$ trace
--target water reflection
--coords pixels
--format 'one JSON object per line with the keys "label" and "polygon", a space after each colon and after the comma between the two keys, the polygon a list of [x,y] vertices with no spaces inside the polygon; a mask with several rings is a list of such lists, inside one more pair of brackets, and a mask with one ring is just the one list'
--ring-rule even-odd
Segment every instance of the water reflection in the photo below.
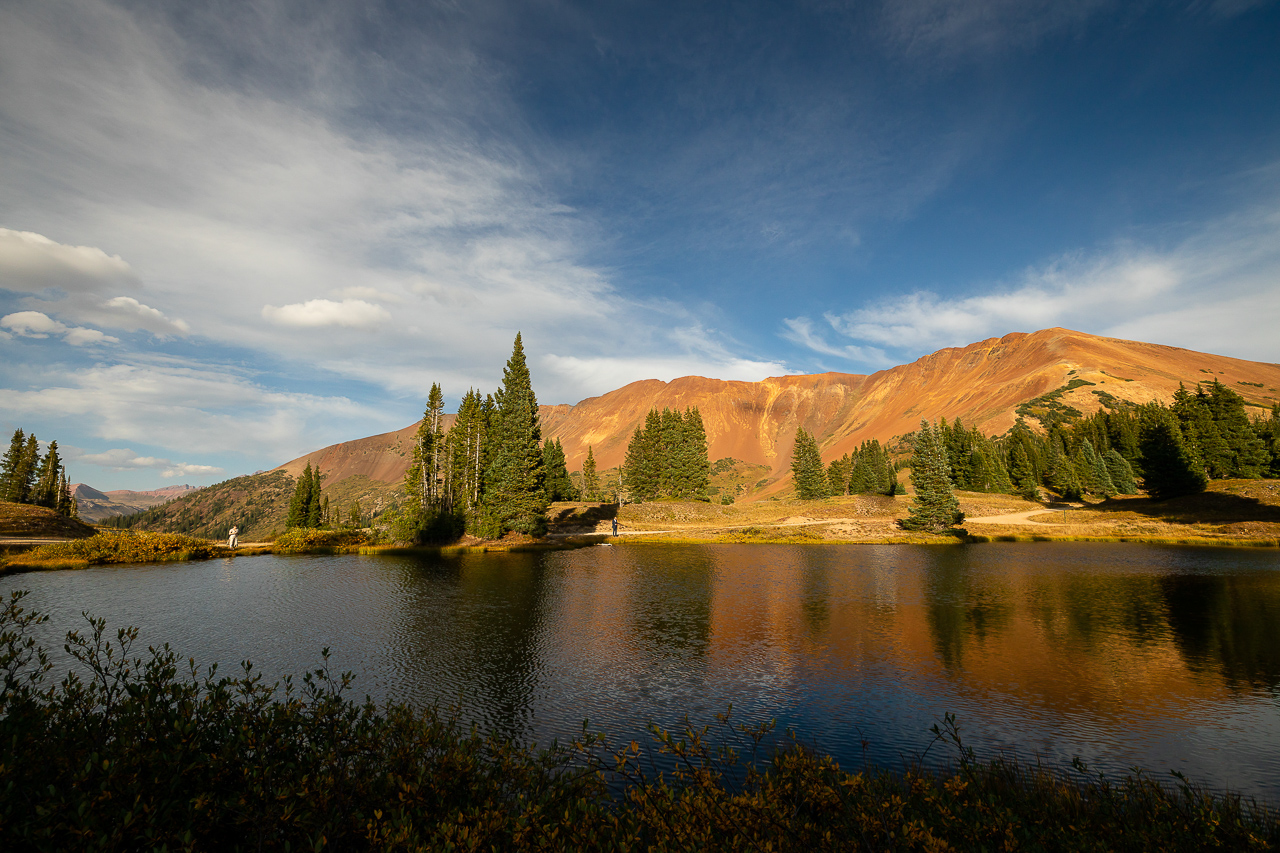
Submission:
{"label": "water reflection", "polygon": [[266,660],[269,676],[313,668],[319,646],[332,646],[338,666],[358,670],[360,689],[381,698],[462,703],[465,713],[487,728],[544,742],[573,735],[585,720],[623,740],[643,737],[646,722],[675,725],[685,713],[704,723],[731,704],[739,721],[777,720],[845,763],[861,764],[865,739],[870,760],[892,764],[926,746],[929,726],[946,712],[957,713],[970,744],[981,750],[1010,749],[1063,765],[1076,755],[1103,769],[1178,769],[1206,782],[1280,800],[1280,570],[1278,552],[1044,544],[951,547],[863,546],[630,546],[545,554],[470,555],[452,558],[256,558],[214,563],[17,576],[4,585],[33,588],[33,605],[53,614],[49,637],[76,625],[80,609],[144,629],[144,641],[165,640],[204,661]]}

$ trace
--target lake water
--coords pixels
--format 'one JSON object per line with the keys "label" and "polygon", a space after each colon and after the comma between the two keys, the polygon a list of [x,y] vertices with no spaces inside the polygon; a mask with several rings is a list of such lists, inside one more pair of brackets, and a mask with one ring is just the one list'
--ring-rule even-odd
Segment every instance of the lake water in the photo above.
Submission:
{"label": "lake water", "polygon": [[893,768],[929,747],[931,725],[954,712],[966,742],[984,756],[1001,750],[1064,769],[1075,756],[1111,774],[1139,767],[1162,779],[1174,768],[1200,782],[1280,804],[1280,551],[1093,544],[1009,543],[963,546],[622,545],[563,552],[420,558],[341,556],[260,557],[0,577],[0,587],[32,589],[29,605],[51,615],[44,642],[60,652],[62,633],[83,624],[81,610],[142,629],[142,644],[169,642],[181,653],[232,672],[246,658],[272,678],[316,667],[327,645],[335,669],[355,671],[358,693],[419,703],[459,703],[481,726],[544,743],[580,732],[583,720],[621,742],[644,737],[647,721],[676,726],[684,714],[703,724],[732,704],[736,721],[771,720],[853,768],[867,760]]}

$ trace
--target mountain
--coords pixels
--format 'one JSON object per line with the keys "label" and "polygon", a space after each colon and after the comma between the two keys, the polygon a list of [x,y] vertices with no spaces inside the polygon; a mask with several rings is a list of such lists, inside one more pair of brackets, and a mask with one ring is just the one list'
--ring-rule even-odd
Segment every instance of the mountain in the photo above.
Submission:
{"label": "mountain", "polygon": [[72,495],[76,498],[79,516],[87,522],[97,522],[110,517],[134,514],[198,489],[189,485],[175,485],[147,491],[115,490],[104,492],[82,483],[71,486]]}
{"label": "mountain", "polygon": [[[1014,333],[961,347],[944,349],[907,364],[866,375],[835,373],[776,377],[757,382],[727,381],[691,376],[667,382],[646,379],[572,405],[541,406],[543,436],[562,441],[570,470],[579,469],[590,444],[601,471],[621,464],[632,433],[650,409],[698,407],[704,419],[711,461],[728,457],[768,469],[746,498],[766,497],[787,488],[793,441],[800,426],[816,435],[826,461],[855,449],[864,439],[888,440],[916,429],[922,419],[959,418],[989,434],[1003,433],[1022,412],[1029,422],[1071,409],[1088,415],[1114,399],[1139,403],[1170,400],[1180,383],[1192,388],[1199,382],[1217,379],[1238,392],[1260,415],[1280,398],[1280,365],[1247,361],[1168,346],[1101,337],[1059,328],[1029,333]],[[308,462],[319,466],[331,484],[356,475],[391,484],[398,483],[410,463],[415,424],[398,431],[333,445],[295,459],[278,468],[295,477]]]}

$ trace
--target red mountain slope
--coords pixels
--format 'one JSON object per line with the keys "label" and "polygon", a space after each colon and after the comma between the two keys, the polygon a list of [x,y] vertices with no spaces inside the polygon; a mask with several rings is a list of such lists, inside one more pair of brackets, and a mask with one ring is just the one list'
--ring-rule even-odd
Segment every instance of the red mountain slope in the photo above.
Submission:
{"label": "red mountain slope", "polygon": [[[825,460],[838,457],[867,439],[887,440],[915,429],[922,418],[958,417],[990,434],[1002,433],[1014,423],[1016,406],[1079,379],[1092,384],[1062,392],[1061,402],[1087,413],[1101,408],[1100,393],[1135,402],[1170,399],[1180,382],[1190,386],[1217,378],[1263,411],[1280,398],[1280,365],[1247,361],[1171,347],[1102,337],[1056,328],[1032,333],[1015,333],[962,347],[944,349],[913,362],[866,376],[835,373],[770,378],[759,382],[726,381],[696,377],[641,381],[573,405],[542,406],[543,437],[561,439],[571,471],[579,468],[590,444],[601,470],[621,464],[629,438],[650,409],[699,407],[707,431],[710,459],[731,457],[772,467],[771,483],[756,496],[777,492],[789,478],[790,456],[797,428],[803,427],[818,436]],[[395,483],[408,467],[415,424],[399,431],[334,445],[280,466],[295,477],[308,461],[319,465],[332,483],[356,474]]]}

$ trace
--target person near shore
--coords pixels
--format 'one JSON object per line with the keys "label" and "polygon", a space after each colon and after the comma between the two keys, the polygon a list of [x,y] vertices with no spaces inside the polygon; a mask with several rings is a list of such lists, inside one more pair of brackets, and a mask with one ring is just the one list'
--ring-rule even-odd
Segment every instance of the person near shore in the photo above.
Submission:
{"label": "person near shore", "polygon": [[228,547],[233,550],[237,547],[238,537],[238,526],[234,526],[230,528],[228,538]]}
{"label": "person near shore", "polygon": [[612,535],[617,536],[618,534],[618,521],[616,515],[612,520]]}

